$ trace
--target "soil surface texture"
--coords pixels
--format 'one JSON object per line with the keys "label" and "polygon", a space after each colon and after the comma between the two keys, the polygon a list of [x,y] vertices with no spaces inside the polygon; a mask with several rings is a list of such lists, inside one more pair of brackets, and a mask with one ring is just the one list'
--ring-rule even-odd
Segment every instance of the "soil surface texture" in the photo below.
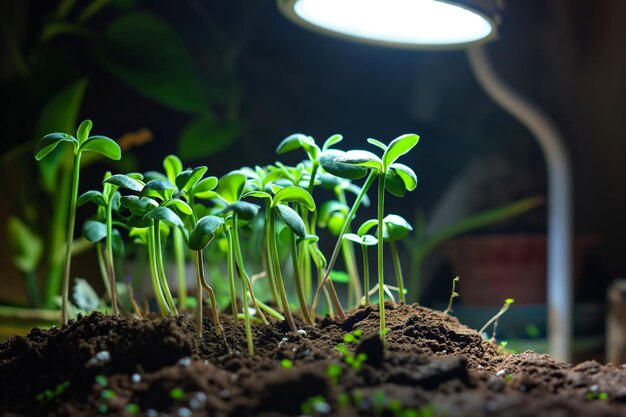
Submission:
{"label": "soil surface texture", "polygon": [[531,352],[512,355],[501,354],[495,346],[481,339],[478,333],[462,325],[452,316],[415,305],[388,305],[386,319],[389,330],[384,347],[378,336],[379,317],[377,305],[351,311],[344,322],[323,317],[314,327],[299,321],[300,334],[291,334],[285,322],[274,322],[267,326],[254,326],[255,356],[248,356],[243,322],[235,323],[229,316],[222,316],[225,336],[217,336],[210,320],[205,321],[203,337],[199,341],[191,317],[149,318],[113,317],[97,313],[79,318],[66,326],[45,331],[33,329],[28,336],[12,338],[0,346],[0,415],[52,416],[145,415],[152,417],[227,416],[377,416],[384,417],[529,416],[626,416],[626,367],[587,362],[574,366]]}

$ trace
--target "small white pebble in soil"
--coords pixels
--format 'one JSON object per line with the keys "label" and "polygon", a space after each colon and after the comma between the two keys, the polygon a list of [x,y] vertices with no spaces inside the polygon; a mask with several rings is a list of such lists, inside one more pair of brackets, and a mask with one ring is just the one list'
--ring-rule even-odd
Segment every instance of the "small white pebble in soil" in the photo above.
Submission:
{"label": "small white pebble in soil", "polygon": [[152,409],[148,409],[146,412],[146,416],[149,417],[158,417],[158,414],[156,410]]}
{"label": "small white pebble in soil", "polygon": [[599,391],[599,386],[596,384],[593,385],[589,387],[590,391],[595,392]]}
{"label": "small white pebble in soil", "polygon": [[477,369],[484,369],[484,367],[483,366],[479,364],[478,366],[477,364]]}
{"label": "small white pebble in soil", "polygon": [[191,410],[185,407],[182,407],[178,409],[178,413],[177,413],[179,417],[191,417],[192,415]]}
{"label": "small white pebble in soil", "polygon": [[137,373],[133,373],[131,377],[131,381],[134,383],[138,383],[141,382],[141,375]]}
{"label": "small white pebble in soil", "polygon": [[445,349],[440,352],[442,354],[447,354],[447,349],[446,351]]}
{"label": "small white pebble in soil", "polygon": [[111,356],[109,352],[107,351],[100,351],[90,358],[86,365],[86,367],[94,367],[99,366],[97,367],[103,366],[111,361]]}
{"label": "small white pebble in soil", "polygon": [[282,340],[278,343],[278,347],[280,347],[283,343],[288,341],[288,338],[282,338]]}
{"label": "small white pebble in soil", "polygon": [[298,335],[303,336],[307,336],[307,334],[305,330],[301,329],[297,331]]}
{"label": "small white pebble in soil", "polygon": [[197,399],[193,398],[189,401],[189,405],[192,410],[197,410],[201,408],[202,406],[202,404]]}
{"label": "small white pebble in soil", "polygon": [[204,365],[208,365],[209,363],[209,361],[208,360],[204,360],[203,363]]}
{"label": "small white pebble in soil", "polygon": [[188,367],[191,363],[191,358],[187,357],[183,357],[185,358],[181,358],[178,362],[178,364],[184,367]]}
{"label": "small white pebble in soil", "polygon": [[506,369],[503,369],[499,370],[496,374],[497,377],[502,377],[506,375],[507,371]]}
{"label": "small white pebble in soil", "polygon": [[200,391],[195,394],[195,400],[196,398],[199,402],[204,403],[207,399],[207,397],[205,393]]}

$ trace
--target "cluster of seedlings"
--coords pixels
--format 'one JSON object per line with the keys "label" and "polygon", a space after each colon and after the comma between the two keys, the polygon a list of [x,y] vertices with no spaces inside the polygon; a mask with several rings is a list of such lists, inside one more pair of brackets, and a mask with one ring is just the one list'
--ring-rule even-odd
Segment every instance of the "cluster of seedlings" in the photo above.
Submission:
{"label": "cluster of seedlings", "polygon": [[[298,331],[292,312],[294,308],[288,296],[281,253],[288,249],[291,260],[289,271],[295,284],[299,313],[306,323],[313,324],[317,306],[323,294],[331,314],[344,318],[345,312],[332,281],[347,281],[349,307],[370,303],[370,296],[377,291],[379,295],[381,338],[385,332],[384,294],[395,300],[391,291],[397,291],[400,302],[405,300],[405,291],[396,243],[412,230],[408,222],[398,215],[384,215],[385,192],[401,197],[417,187],[417,179],[413,169],[396,161],[418,143],[419,137],[414,134],[402,135],[386,145],[374,139],[367,139],[380,155],[364,150],[341,150],[334,148],[343,138],[334,134],[320,146],[309,136],[298,134],[287,137],[277,147],[278,154],[299,150],[304,151],[306,159],[292,167],[279,162],[268,166],[244,167],[230,172],[219,178],[209,175],[207,166],[186,168],[175,154],[167,156],[163,163],[164,172],[104,174],[101,190],[90,190],[78,195],[81,156],[83,152],[96,152],[114,160],[121,159],[121,150],[115,141],[104,136],[90,136],[92,122],[86,119],[78,128],[76,137],[65,133],[52,133],[42,138],[35,151],[35,159],[41,160],[63,142],[73,145],[74,163],[62,297],[62,324],[67,323],[71,257],[76,207],[91,203],[97,207],[96,215],[82,226],[82,235],[96,245],[100,267],[113,314],[119,314],[114,258],[124,244],[122,235],[145,247],[154,294],[160,315],[173,316],[195,304],[197,332],[201,334],[204,291],[208,294],[215,331],[219,335],[222,331],[215,291],[206,279],[203,252],[216,236],[226,243],[225,257],[229,281],[212,284],[228,286],[233,317],[237,320],[242,317],[247,333],[249,353],[253,353],[251,319],[268,324],[267,316],[286,321],[292,333]],[[248,272],[243,258],[240,234],[243,228],[256,228],[263,236],[264,289],[272,299],[266,304],[255,295],[254,279]],[[369,204],[367,193],[373,184],[377,184],[377,217],[364,222],[354,234],[350,228],[360,206]],[[164,253],[165,244],[171,244],[178,269],[179,290],[177,300],[170,289]],[[196,300],[192,304],[186,294],[185,262],[187,258],[193,259],[196,275]],[[397,286],[390,286],[384,283],[384,242],[389,245],[395,266]],[[317,227],[327,229],[338,239],[328,260],[320,248]],[[370,283],[368,246],[377,246],[377,283],[372,287]],[[318,188],[329,190],[337,197],[318,205],[314,197]],[[359,277],[353,243],[362,247],[363,282]],[[344,258],[348,274],[331,273],[341,252]],[[349,205],[346,193],[357,195]],[[365,182],[360,187],[352,182],[364,178]]]}

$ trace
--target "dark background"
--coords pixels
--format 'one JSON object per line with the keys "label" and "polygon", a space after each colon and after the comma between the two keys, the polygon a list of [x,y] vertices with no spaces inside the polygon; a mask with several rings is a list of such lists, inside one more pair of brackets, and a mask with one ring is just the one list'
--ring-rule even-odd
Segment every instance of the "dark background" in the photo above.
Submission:
{"label": "dark background", "polygon": [[[403,162],[414,168],[420,180],[418,188],[404,199],[389,198],[389,209],[412,219],[416,210],[423,210],[428,218],[452,182],[466,183],[474,196],[464,209],[468,212],[496,206],[515,199],[546,193],[546,173],[541,150],[529,133],[487,97],[474,79],[463,51],[429,52],[389,49],[343,41],[309,32],[287,21],[272,2],[186,1],[112,2],[120,8],[104,9],[88,23],[95,31],[104,31],[110,22],[128,11],[145,11],[155,14],[174,28],[193,58],[196,73],[206,85],[208,98],[221,97],[213,107],[219,118],[238,121],[239,133],[224,143],[224,148],[206,158],[187,158],[186,164],[204,163],[215,176],[240,166],[275,162],[274,148],[281,139],[296,131],[311,135],[321,142],[333,133],[343,134],[342,148],[363,147],[368,136],[387,142],[404,132],[417,132],[422,138],[417,147]],[[602,240],[590,250],[586,263],[586,279],[595,299],[602,299],[608,281],[626,275],[625,215],[626,209],[626,2],[615,0],[507,0],[499,37],[487,49],[503,79],[550,115],[564,135],[573,162],[576,235],[594,235]],[[23,143],[33,143],[34,123],[46,99],[78,76],[87,74],[90,79],[80,117],[94,120],[94,132],[114,137],[145,127],[151,130],[154,140],[130,151],[138,170],[159,169],[163,156],[179,149],[179,137],[192,116],[157,103],[115,77],[91,54],[94,43],[63,34],[51,41],[61,61],[70,55],[69,65],[60,65],[47,56],[38,77],[24,77],[15,72],[7,42],[1,51],[2,103],[0,134],[3,153]],[[2,27],[20,35],[17,42],[29,63],[39,58],[27,53],[40,45],[41,24],[49,20],[57,5],[46,2],[5,1],[2,7]],[[545,207],[480,232],[545,232]],[[16,182],[34,168],[3,168],[5,182]],[[101,177],[102,164],[85,170],[86,187]],[[223,45],[235,39],[238,43],[235,57],[226,61]],[[22,294],[19,279],[7,279],[6,294]],[[3,274],[10,278],[11,268],[4,261]],[[295,163],[300,154],[280,159]],[[4,206],[5,218],[12,210]]]}

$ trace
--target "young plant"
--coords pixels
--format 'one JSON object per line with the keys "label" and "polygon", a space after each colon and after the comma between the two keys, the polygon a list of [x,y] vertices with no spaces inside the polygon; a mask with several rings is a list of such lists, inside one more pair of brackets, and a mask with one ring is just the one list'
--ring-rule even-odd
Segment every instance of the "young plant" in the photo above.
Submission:
{"label": "young plant", "polygon": [[216,298],[213,289],[209,286],[204,277],[204,268],[202,252],[214,238],[216,231],[223,225],[224,221],[221,217],[209,215],[199,220],[189,234],[188,245],[189,249],[195,252],[196,276],[196,326],[198,337],[202,337],[203,305],[202,289],[205,289],[210,295],[212,316],[215,329],[217,335],[221,335],[222,329],[219,320]]}
{"label": "young plant", "polygon": [[384,240],[388,242],[390,246],[395,269],[399,298],[400,302],[405,302],[405,293],[402,270],[397,248],[396,241],[400,240],[406,236],[409,232],[413,230],[409,223],[405,219],[397,215],[391,214],[386,216],[383,220],[385,227],[382,235]]}
{"label": "young plant", "polygon": [[514,303],[514,298],[509,298],[505,300],[505,301],[499,312],[495,315],[479,330],[479,334],[483,335],[488,326],[493,323],[492,335],[489,340],[493,343],[497,342],[496,341],[495,337],[496,335],[496,331],[499,318],[509,309],[510,305]]}
{"label": "young plant", "polygon": [[39,161],[49,154],[61,143],[68,142],[73,145],[73,158],[72,181],[66,240],[66,247],[61,297],[62,301],[61,310],[61,323],[66,325],[68,318],[68,299],[72,248],[79,183],[81,155],[85,152],[97,152],[110,159],[117,160],[121,159],[121,150],[118,144],[110,138],[103,136],[89,136],[93,123],[89,120],[85,120],[78,126],[76,137],[66,133],[52,133],[45,136],[40,140],[35,150],[35,159]]}
{"label": "young plant", "polygon": [[[118,190],[119,187],[105,182],[102,191],[90,190],[82,194],[77,201],[77,205],[81,206],[89,202],[91,202],[98,206],[97,220],[89,220],[83,225],[82,234],[87,240],[96,244],[99,261],[105,258],[103,252],[101,242],[104,238],[106,249],[106,259],[103,261],[106,266],[106,275],[109,279],[104,279],[105,287],[111,301],[114,316],[118,315],[117,295],[114,260],[113,261],[114,246],[118,247],[116,252],[120,252],[123,245],[121,236],[117,230],[113,228],[113,212],[119,211],[121,195]],[[104,179],[111,177],[111,172],[106,172]]]}
{"label": "young plant", "polygon": [[[305,223],[294,209],[288,206],[289,203],[295,203],[300,204],[311,211],[315,211],[315,204],[310,194],[304,189],[293,186],[282,188],[274,185],[275,195],[262,191],[252,191],[245,194],[244,197],[248,196],[262,198],[266,199],[266,209],[269,213],[268,218],[269,223],[270,243],[270,254],[273,267],[273,271],[276,277],[278,289],[285,317],[292,332],[297,332],[297,328],[293,320],[287,298],[277,249],[275,221],[277,215],[295,235],[303,239],[307,237]],[[305,302],[304,304],[304,295],[302,291],[302,283],[298,281],[299,276],[294,274],[303,313],[308,310]]]}
{"label": "young plant", "polygon": [[[369,168],[371,172],[376,172],[378,179],[378,205],[377,209],[378,231],[384,231],[384,202],[385,184],[387,175],[399,179],[390,181],[393,187],[388,190],[394,194],[398,192],[395,188],[401,180],[404,189],[411,191],[417,187],[417,179],[413,170],[405,165],[394,163],[398,158],[411,150],[419,142],[419,137],[414,134],[407,134],[394,139],[388,146],[374,139],[367,140],[384,151],[381,159],[371,152],[359,150],[350,151],[335,160],[335,162]],[[378,283],[379,289],[384,287],[383,239],[378,239]],[[382,339],[385,327],[384,292],[379,290],[380,328],[380,334]]]}
{"label": "young plant", "polygon": [[452,305],[453,299],[459,296],[460,295],[456,290],[456,285],[460,279],[457,275],[452,281],[452,287],[451,294],[449,300],[448,306],[447,306],[446,310],[444,310],[443,314],[449,314],[452,310]]}
{"label": "young plant", "polygon": [[365,222],[358,230],[357,234],[349,233],[344,234],[343,238],[351,241],[361,246],[362,251],[363,271],[363,288],[365,293],[364,300],[364,305],[368,306],[370,302],[370,297],[369,292],[370,288],[369,277],[370,276],[369,269],[369,260],[367,247],[377,245],[378,239],[374,236],[367,234],[370,222]]}

